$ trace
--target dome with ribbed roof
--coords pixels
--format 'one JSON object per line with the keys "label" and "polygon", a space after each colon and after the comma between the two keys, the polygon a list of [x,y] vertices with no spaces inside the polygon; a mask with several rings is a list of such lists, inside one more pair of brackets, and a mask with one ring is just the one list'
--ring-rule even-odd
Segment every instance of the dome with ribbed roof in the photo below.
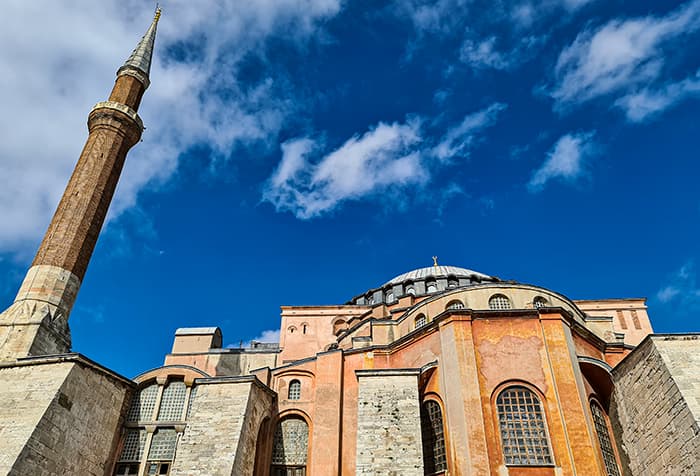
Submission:
{"label": "dome with ribbed roof", "polygon": [[471,277],[473,276],[482,279],[491,279],[491,276],[465,268],[450,266],[431,266],[413,270],[402,274],[395,277],[383,285],[384,286],[401,283],[407,281],[423,280],[430,277],[447,277],[451,276],[458,277]]}
{"label": "dome with ribbed roof", "polygon": [[400,297],[407,295],[422,296],[445,291],[457,287],[476,285],[483,282],[500,282],[498,278],[466,268],[451,266],[442,266],[437,265],[416,269],[399,275],[388,281],[379,287],[370,290],[353,298],[348,304],[369,305],[375,305],[381,303],[392,304]]}

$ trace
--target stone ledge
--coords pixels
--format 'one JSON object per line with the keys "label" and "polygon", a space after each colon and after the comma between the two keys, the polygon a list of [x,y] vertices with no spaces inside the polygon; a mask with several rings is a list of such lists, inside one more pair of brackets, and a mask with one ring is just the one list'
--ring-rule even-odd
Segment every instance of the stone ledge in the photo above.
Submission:
{"label": "stone ledge", "polygon": [[79,353],[68,353],[62,354],[24,357],[14,361],[0,362],[0,369],[17,367],[21,367],[39,365],[47,365],[59,363],[76,363],[94,370],[106,376],[132,387],[136,387],[136,383],[129,379],[103,366]]}
{"label": "stone ledge", "polygon": [[250,383],[255,385],[269,394],[276,397],[277,393],[266,385],[255,376],[253,375],[246,375],[244,376],[230,376],[218,377],[196,378],[194,384],[196,385],[242,383]]}
{"label": "stone ledge", "polygon": [[356,377],[359,379],[361,377],[377,377],[400,376],[417,376],[421,374],[421,369],[409,368],[405,368],[401,369],[361,369],[355,370]]}

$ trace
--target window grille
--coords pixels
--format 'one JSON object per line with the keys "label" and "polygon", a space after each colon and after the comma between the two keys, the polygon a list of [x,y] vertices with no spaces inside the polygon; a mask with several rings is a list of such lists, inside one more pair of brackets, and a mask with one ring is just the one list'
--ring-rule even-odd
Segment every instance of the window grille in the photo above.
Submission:
{"label": "window grille", "polygon": [[499,294],[492,296],[489,300],[489,308],[492,310],[506,310],[511,309],[511,302],[506,296]]}
{"label": "window grille", "polygon": [[442,472],[447,470],[444,433],[443,423],[441,410],[439,405],[436,401],[429,400],[424,402],[421,408],[421,423],[423,450],[424,466],[424,471],[426,475],[430,475]]}
{"label": "window grille", "polygon": [[153,384],[142,389],[133,397],[129,411],[127,415],[127,421],[131,422],[142,421],[151,421],[152,419],[158,393],[158,384]]}
{"label": "window grille", "polygon": [[121,462],[130,462],[128,461],[136,462],[140,461],[144,450],[146,439],[146,431],[143,429],[128,429],[125,436],[124,445],[119,460]]}
{"label": "window grille", "polygon": [[273,440],[272,465],[298,466],[305,466],[307,461],[308,441],[308,426],[305,421],[297,418],[289,418],[280,422],[277,426]]}
{"label": "window grille", "polygon": [[446,307],[447,310],[460,309],[464,309],[465,307],[464,303],[458,300],[454,300],[454,301],[449,302]]}
{"label": "window grille", "polygon": [[301,384],[299,380],[292,380],[289,385],[288,394],[288,399],[291,400],[299,400],[301,396]]}
{"label": "window grille", "polygon": [[591,410],[593,417],[594,423],[600,446],[604,462],[608,476],[620,476],[611,439],[606,422],[606,418],[602,409],[597,403],[591,401]]}
{"label": "window grille", "polygon": [[189,419],[191,414],[192,406],[196,396],[198,387],[197,386],[193,386],[190,391],[190,395],[188,405],[186,416],[186,419],[190,420]]}
{"label": "window grille", "polygon": [[158,413],[158,421],[177,421],[182,420],[186,393],[186,385],[181,381],[170,381],[164,389]]}
{"label": "window grille", "polygon": [[177,440],[177,431],[173,428],[158,428],[154,433],[152,439],[148,459],[150,461],[171,461],[174,457]]}
{"label": "window grille", "polygon": [[426,325],[427,323],[427,319],[425,315],[421,314],[415,318],[415,327],[416,329]]}
{"label": "window grille", "polygon": [[138,476],[139,472],[139,467],[140,467],[139,463],[118,463],[115,472],[115,476]]}
{"label": "window grille", "polygon": [[548,302],[544,297],[538,296],[534,298],[533,302],[534,308],[538,309],[544,307],[548,306]]}
{"label": "window grille", "polygon": [[504,458],[506,465],[549,465],[553,464],[546,429],[545,416],[538,397],[530,390],[521,386],[514,386],[503,390],[497,398],[497,406]]}

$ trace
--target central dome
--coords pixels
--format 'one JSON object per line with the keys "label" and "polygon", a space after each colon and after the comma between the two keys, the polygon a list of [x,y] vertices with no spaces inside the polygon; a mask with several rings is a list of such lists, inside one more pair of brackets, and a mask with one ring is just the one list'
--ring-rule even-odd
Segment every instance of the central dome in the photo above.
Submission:
{"label": "central dome", "polygon": [[433,266],[416,269],[397,276],[378,287],[371,289],[360,295],[354,297],[348,304],[365,305],[376,305],[380,303],[392,304],[399,298],[406,295],[421,296],[442,292],[457,287],[475,285],[485,282],[499,282],[499,279],[476,271],[461,267],[433,265]]}
{"label": "central dome", "polygon": [[454,266],[431,266],[413,270],[397,276],[386,282],[383,286],[401,283],[407,281],[423,280],[430,277],[446,277],[450,276],[459,277],[470,277],[474,276],[478,278],[487,280],[492,278],[491,276],[468,269]]}

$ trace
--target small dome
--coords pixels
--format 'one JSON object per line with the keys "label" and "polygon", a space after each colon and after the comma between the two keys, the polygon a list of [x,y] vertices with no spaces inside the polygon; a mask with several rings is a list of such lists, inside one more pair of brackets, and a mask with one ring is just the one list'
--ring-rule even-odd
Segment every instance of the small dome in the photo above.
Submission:
{"label": "small dome", "polygon": [[384,284],[382,287],[409,281],[423,280],[430,277],[446,277],[450,276],[461,277],[468,277],[475,276],[481,279],[488,280],[494,279],[491,276],[468,269],[459,267],[449,266],[431,266],[429,267],[421,268],[410,271],[397,276]]}

